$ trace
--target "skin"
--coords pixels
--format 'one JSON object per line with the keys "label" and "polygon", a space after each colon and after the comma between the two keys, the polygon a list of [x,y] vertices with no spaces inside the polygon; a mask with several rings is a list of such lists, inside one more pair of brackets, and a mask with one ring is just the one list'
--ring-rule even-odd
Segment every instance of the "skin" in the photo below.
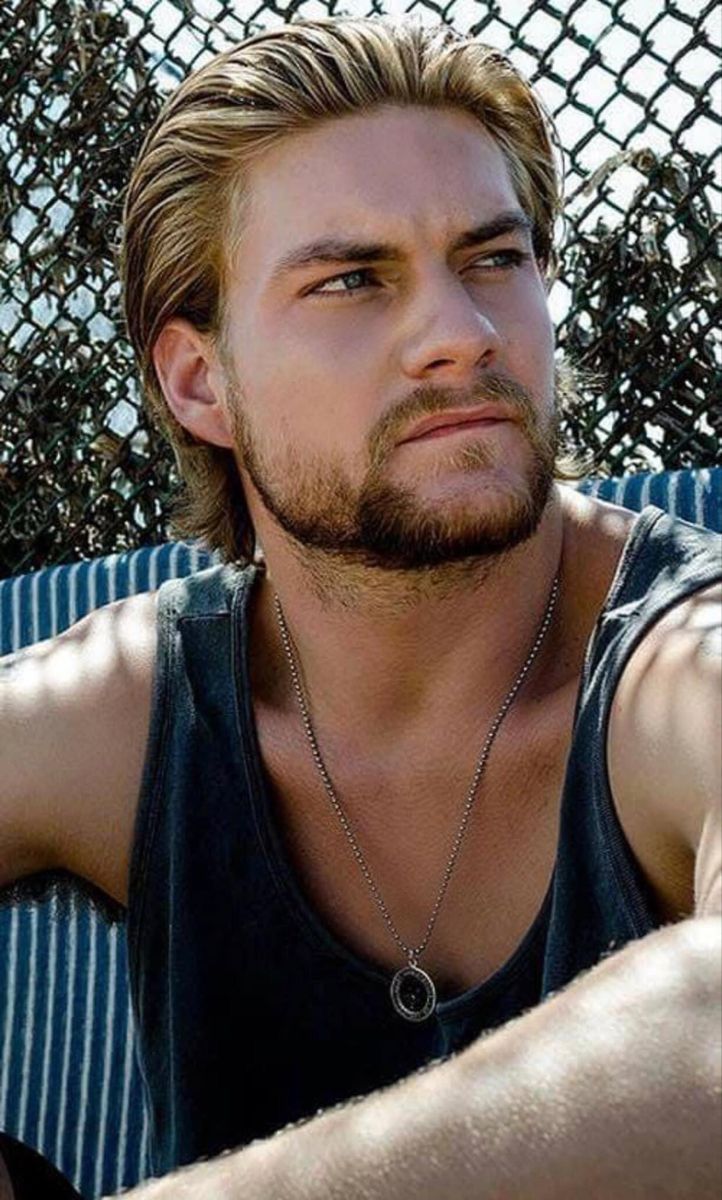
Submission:
{"label": "skin", "polygon": [[[447,248],[457,233],[520,207],[501,150],[472,116],[455,110],[388,109],[326,124],[273,148],[253,169],[246,231],[232,274],[223,357],[183,319],[170,321],[155,344],[154,361],[168,402],[181,424],[206,441],[233,448],[268,569],[255,617],[254,641],[273,675],[281,652],[271,606],[273,589],[279,594],[327,745],[353,728],[359,744],[402,759],[414,743],[470,717],[490,720],[535,637],[563,550],[574,504],[549,485],[555,430],[553,335],[543,278],[525,231],[509,233],[451,256]],[[279,279],[271,278],[275,264],[294,247],[328,234],[399,244],[404,258],[376,266],[374,275],[331,280],[354,262],[311,266]],[[505,380],[514,390],[506,402],[512,421],[406,445],[397,444],[421,416],[495,400]],[[363,530],[363,503],[376,484],[376,525],[396,522],[391,549]],[[547,643],[548,661],[560,648],[552,632]]]}

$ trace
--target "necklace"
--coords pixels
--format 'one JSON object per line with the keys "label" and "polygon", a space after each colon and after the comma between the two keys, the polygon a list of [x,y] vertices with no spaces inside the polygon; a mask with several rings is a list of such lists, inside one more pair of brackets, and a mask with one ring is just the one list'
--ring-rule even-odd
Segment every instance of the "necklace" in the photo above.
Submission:
{"label": "necklace", "polygon": [[505,698],[492,723],[482,748],[462,812],[462,817],[443,876],[441,885],[422,941],[415,947],[407,945],[400,936],[365,859],[349,819],[337,796],[320,752],[304,694],[289,632],[278,595],[274,593],[274,602],[284,650],[287,659],[307,738],[327,795],[349,841],[355,858],[393,939],[407,959],[407,965],[397,970],[391,981],[390,994],[394,1009],[401,1017],[413,1022],[424,1021],[433,1014],[437,1004],[436,988],[429,974],[418,965],[418,961],[428,945],[455,866],[468,825],[479,784],[494,739],[537,655],[551,621],[559,590],[559,574],[554,579],[544,615],[530,653]]}

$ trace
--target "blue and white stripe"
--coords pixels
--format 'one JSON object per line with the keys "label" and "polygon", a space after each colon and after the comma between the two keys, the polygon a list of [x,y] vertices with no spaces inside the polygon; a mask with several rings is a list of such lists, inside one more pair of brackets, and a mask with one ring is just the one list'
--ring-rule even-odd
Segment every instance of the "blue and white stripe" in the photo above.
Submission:
{"label": "blue and white stripe", "polygon": [[[148,1130],[128,992],[125,930],[120,926],[109,926],[76,895],[61,905],[53,894],[47,900],[0,908],[0,1128],[37,1149],[60,1168],[85,1198],[114,1193],[147,1177]],[[167,578],[183,576],[211,564],[215,558],[195,546],[176,543],[54,568],[0,582],[0,654],[6,654],[59,633],[96,607],[131,594],[152,590]]]}

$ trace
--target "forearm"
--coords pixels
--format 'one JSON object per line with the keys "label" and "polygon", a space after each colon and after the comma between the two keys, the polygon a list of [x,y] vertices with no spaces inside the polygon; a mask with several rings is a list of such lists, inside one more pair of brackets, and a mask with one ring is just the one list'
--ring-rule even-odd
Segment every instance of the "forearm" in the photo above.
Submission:
{"label": "forearm", "polygon": [[709,918],[662,929],[612,956],[545,1003],[473,1045],[454,1058],[361,1101],[337,1109],[244,1150],[189,1169],[130,1193],[134,1200],[195,1200],[212,1194],[215,1200],[413,1200],[552,1200],[649,1200],[718,1200],[722,1183],[719,1004],[722,949],[719,920]]}

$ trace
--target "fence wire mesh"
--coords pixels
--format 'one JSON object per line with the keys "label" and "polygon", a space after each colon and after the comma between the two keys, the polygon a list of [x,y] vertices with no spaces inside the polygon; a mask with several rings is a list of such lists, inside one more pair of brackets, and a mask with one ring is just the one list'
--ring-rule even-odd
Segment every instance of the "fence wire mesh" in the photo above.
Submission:
{"label": "fence wire mesh", "polygon": [[145,132],[169,90],[206,58],[255,32],[301,17],[419,13],[503,49],[536,86],[557,124],[567,163],[565,238],[560,273],[550,296],[560,351],[596,376],[564,418],[568,443],[592,450],[597,473],[718,464],[722,417],[713,400],[720,373],[713,320],[722,276],[718,244],[720,133],[717,0],[571,0],[503,0],[361,4],[311,0],[255,5],[244,0],[160,0],[147,4],[110,0],[0,0],[0,337],[0,576],[162,540],[169,536],[168,510],[179,485],[171,453],[143,412],[139,380],[123,329],[114,253],[125,185]]}

